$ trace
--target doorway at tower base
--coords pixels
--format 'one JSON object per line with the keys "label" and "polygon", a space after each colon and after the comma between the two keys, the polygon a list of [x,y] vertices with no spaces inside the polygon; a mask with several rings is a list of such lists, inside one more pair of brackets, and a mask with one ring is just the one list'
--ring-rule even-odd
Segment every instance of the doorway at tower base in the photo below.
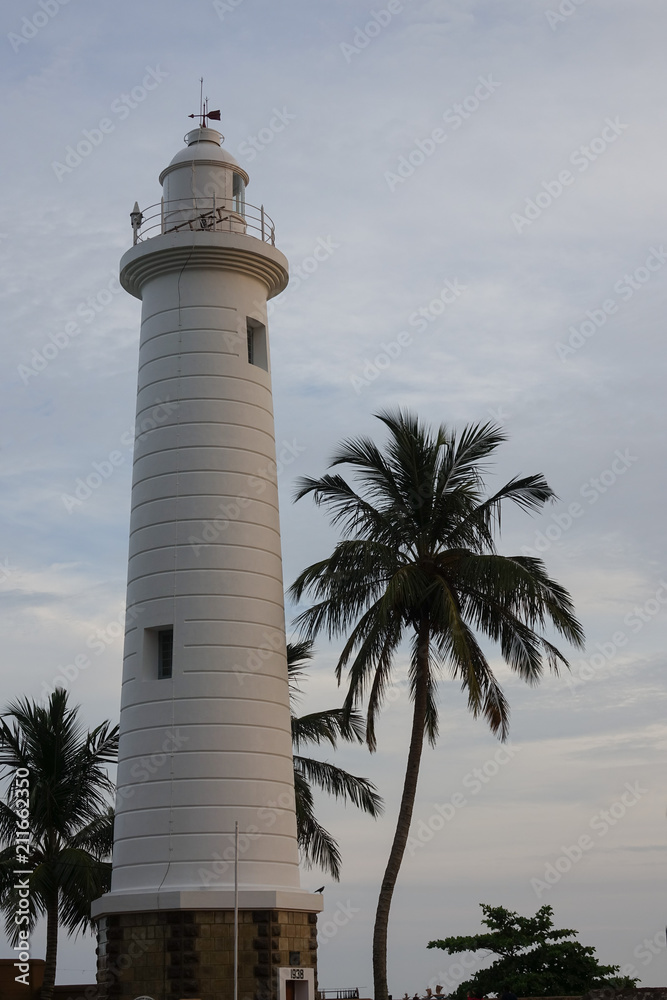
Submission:
{"label": "doorway at tower base", "polygon": [[[105,915],[98,919],[98,1000],[135,1000],[138,996],[158,1000],[219,1000],[233,997],[234,973],[234,910],[176,910],[168,911]],[[239,910],[238,1000],[315,1000],[317,983],[316,963],[317,959],[316,913],[291,910]]]}

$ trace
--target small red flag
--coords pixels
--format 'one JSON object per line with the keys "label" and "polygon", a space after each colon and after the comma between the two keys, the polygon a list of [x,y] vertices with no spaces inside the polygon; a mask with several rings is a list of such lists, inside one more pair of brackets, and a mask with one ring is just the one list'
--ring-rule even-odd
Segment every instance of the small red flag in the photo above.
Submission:
{"label": "small red flag", "polygon": [[208,118],[213,120],[220,121],[221,119],[221,114],[220,110],[216,110],[207,113]]}

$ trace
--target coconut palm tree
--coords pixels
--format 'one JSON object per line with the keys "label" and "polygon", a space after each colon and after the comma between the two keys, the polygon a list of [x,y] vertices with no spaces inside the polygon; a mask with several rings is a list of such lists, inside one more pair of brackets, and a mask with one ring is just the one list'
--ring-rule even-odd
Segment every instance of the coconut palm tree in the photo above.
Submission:
{"label": "coconut palm tree", "polygon": [[[44,979],[39,1000],[51,1000],[56,976],[58,928],[61,923],[70,934],[93,927],[90,915],[90,903],[109,889],[111,864],[106,860],[112,849],[113,813],[107,799],[115,790],[104,766],[117,758],[118,730],[107,721],[88,733],[78,719],[79,707],[69,708],[67,692],[57,688],[44,707],[24,697],[10,704],[0,719],[0,776],[8,780],[6,801],[0,803],[0,843],[6,845],[0,853],[0,905],[5,915],[5,927],[12,944],[32,931],[40,916],[47,916]],[[27,817],[23,792],[27,779],[29,791]],[[26,918],[17,925],[14,918],[17,913]],[[21,881],[26,882],[27,893],[19,891]],[[20,834],[28,826],[29,841]]]}
{"label": "coconut palm tree", "polygon": [[340,877],[341,857],[337,842],[315,817],[312,784],[345,801],[350,801],[374,818],[382,814],[383,803],[374,786],[368,779],[353,776],[346,771],[329,763],[297,754],[302,746],[328,744],[335,749],[339,739],[363,744],[365,728],[361,713],[334,709],[299,716],[294,713],[300,692],[299,680],[312,657],[312,640],[286,644],[291,708],[292,741],[294,750],[294,772],[297,836],[303,859],[307,865],[316,864],[338,881]]}
{"label": "coconut palm tree", "polygon": [[376,747],[375,722],[390,682],[396,655],[405,637],[410,641],[409,687],[413,708],[411,736],[397,825],[378,900],[373,943],[375,1000],[387,999],[386,955],[389,909],[410,829],[424,739],[435,745],[438,732],[437,683],[443,669],[461,684],[473,716],[482,715],[501,740],[508,736],[509,706],[478,639],[484,637],[498,644],[505,662],[527,683],[536,684],[546,664],[554,673],[568,662],[544,633],[549,629],[577,647],[583,646],[583,633],[567,591],[548,576],[541,559],[497,554],[494,538],[504,504],[509,501],[527,512],[538,511],[555,496],[542,475],[514,478],[492,495],[486,497],[483,476],[487,461],[506,437],[493,423],[466,426],[459,435],[443,426],[431,432],[413,415],[400,411],[377,414],[390,434],[384,452],[368,438],[358,437],[342,443],[330,466],[351,465],[359,482],[350,484],[338,473],[300,480],[297,499],[309,494],[329,511],[331,521],[340,527],[343,537],[330,556],[306,568],[290,590],[297,602],[308,592],[316,602],[296,620],[308,639],[323,631],[330,637],[347,636],[337,667],[339,683],[347,666],[348,688],[344,706],[349,712],[368,695],[366,738],[371,751]]}

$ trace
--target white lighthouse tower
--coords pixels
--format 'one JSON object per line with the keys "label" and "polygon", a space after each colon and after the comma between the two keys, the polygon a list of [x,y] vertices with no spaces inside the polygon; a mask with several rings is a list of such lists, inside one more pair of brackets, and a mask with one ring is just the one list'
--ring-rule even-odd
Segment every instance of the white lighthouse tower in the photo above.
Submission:
{"label": "white lighthouse tower", "polygon": [[256,1000],[315,1000],[316,918],[322,898],[300,889],[295,815],[272,398],[266,303],[288,284],[287,260],[275,246],[274,225],[264,211],[245,204],[246,173],[221,145],[222,135],[206,125],[205,117],[160,176],[164,199],[151,209],[132,211],[134,246],[121,258],[121,284],[142,303],[127,602],[128,611],[123,670],[117,803],[111,891],[93,905],[98,924],[100,995],[123,1000],[145,995],[162,1000],[232,996],[236,955],[238,959],[238,995]]}

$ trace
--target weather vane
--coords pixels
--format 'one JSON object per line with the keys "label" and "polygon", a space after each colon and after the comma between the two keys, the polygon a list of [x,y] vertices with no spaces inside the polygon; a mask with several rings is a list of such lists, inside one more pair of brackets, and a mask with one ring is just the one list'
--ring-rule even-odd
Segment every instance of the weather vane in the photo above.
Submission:
{"label": "weather vane", "polygon": [[205,128],[207,125],[207,120],[221,121],[221,114],[220,110],[208,111],[208,97],[204,98],[203,95],[203,76],[200,79],[200,106],[201,110],[199,114],[191,114],[187,117],[194,118],[201,118],[200,127]]}

